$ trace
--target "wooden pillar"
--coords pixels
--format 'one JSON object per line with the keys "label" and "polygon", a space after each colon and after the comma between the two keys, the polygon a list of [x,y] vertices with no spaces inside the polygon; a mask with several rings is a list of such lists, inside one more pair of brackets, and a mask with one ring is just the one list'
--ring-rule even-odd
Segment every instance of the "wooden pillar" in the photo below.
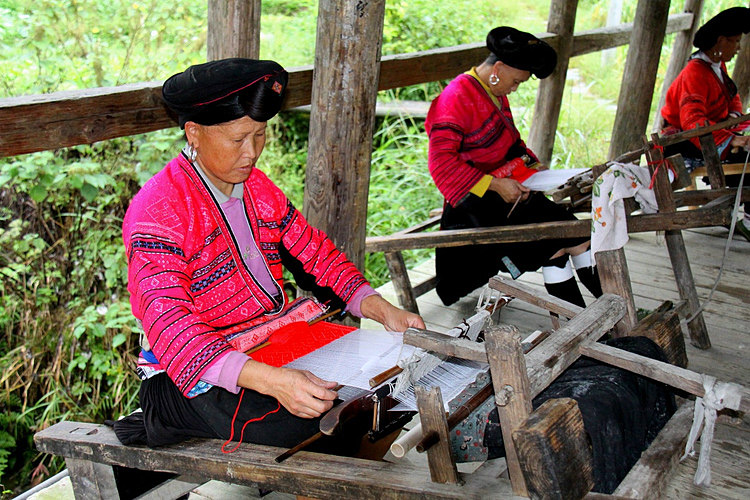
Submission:
{"label": "wooden pillar", "polygon": [[208,2],[207,27],[207,61],[231,57],[258,58],[260,50],[260,36],[261,0],[212,0]]}
{"label": "wooden pillar", "polygon": [[[683,238],[680,230],[666,230],[665,237],[667,246],[680,297],[687,302],[688,317],[696,316],[687,325],[691,343],[701,349],[707,349],[711,347],[706,325],[702,313],[696,314],[700,307],[699,301]],[[656,174],[653,188],[660,213],[676,211],[676,206],[672,194],[672,189],[666,172],[667,168],[661,167]],[[651,174],[654,175],[655,166],[659,164],[664,157],[658,149],[650,149],[647,153]]]}
{"label": "wooden pillar", "polygon": [[662,44],[664,39],[669,9],[669,1],[661,0],[639,0],[637,8],[621,85],[609,153],[609,159],[615,158],[625,152],[633,150],[641,146],[641,138],[646,130],[650,114],[650,110]]}
{"label": "wooden pillar", "polygon": [[626,310],[625,314],[615,326],[615,333],[617,337],[627,336],[637,323],[637,312],[635,307],[633,294],[624,249],[620,249],[597,252],[595,256],[603,293],[610,293],[621,296],[625,299]]}
{"label": "wooden pillar", "polygon": [[556,48],[558,59],[556,68],[551,75],[539,83],[531,128],[529,136],[529,147],[538,157],[541,163],[548,165],[551,161],[555,137],[564,90],[569,60],[572,49],[574,29],[578,0],[553,0],[550,5],[549,17],[547,31],[557,35],[557,44]]}
{"label": "wooden pillar", "polygon": [[689,29],[676,34],[669,63],[665,75],[660,98],[656,111],[653,128],[653,131],[658,132],[662,127],[662,118],[660,112],[665,103],[667,90],[671,84],[676,78],[684,67],[689,56],[694,50],[692,43],[694,35],[700,25],[700,21],[704,0],[686,0],[684,10],[684,12],[693,13],[693,20]]}
{"label": "wooden pillar", "polygon": [[521,496],[529,496],[524,477],[513,442],[512,433],[524,422],[531,412],[531,392],[525,360],[518,331],[514,326],[501,325],[488,328],[486,335],[486,349],[504,442],[506,457],[511,484],[514,494]]}
{"label": "wooden pillar", "polygon": [[428,461],[432,482],[460,484],[457,468],[450,451],[450,440],[448,424],[440,387],[433,387],[429,390],[420,386],[414,386],[422,429],[423,438],[433,433],[437,434],[438,441],[427,449]]}
{"label": "wooden pillar", "polygon": [[743,110],[747,108],[750,104],[750,34],[744,34],[741,41],[741,47],[740,51],[736,57],[734,69],[732,74],[732,78],[737,86],[739,95],[743,105]]}
{"label": "wooden pillar", "polygon": [[304,201],[304,214],[311,224],[326,232],[336,244],[359,269],[363,266],[372,141],[375,116],[375,107],[380,68],[380,52],[382,40],[385,0],[371,0],[367,2],[355,2],[347,0],[320,0],[313,79],[309,140]]}

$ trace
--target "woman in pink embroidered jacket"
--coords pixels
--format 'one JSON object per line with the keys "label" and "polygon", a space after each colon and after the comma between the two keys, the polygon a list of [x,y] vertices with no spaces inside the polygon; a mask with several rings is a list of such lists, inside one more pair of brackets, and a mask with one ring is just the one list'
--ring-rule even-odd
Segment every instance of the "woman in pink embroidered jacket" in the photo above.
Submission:
{"label": "woman in pink embroidered jacket", "polygon": [[[289,303],[283,290],[282,255],[292,257],[306,274],[313,277],[317,286],[338,297],[354,316],[374,319],[392,331],[402,331],[409,327],[425,327],[421,318],[387,303],[324,234],[307,223],[301,213],[256,165],[266,142],[266,122],[280,110],[288,76],[276,62],[234,58],[197,65],[166,80],[162,90],[166,105],[175,113],[188,141],[184,150],[141,188],[129,207],[122,228],[128,259],[129,287],[133,312],[146,334],[138,370],[142,380],[140,399],[143,411],[114,425],[122,442],[158,445],[180,441],[193,436],[228,439],[232,435],[245,441],[289,447],[316,432],[318,417],[333,406],[335,382],[323,380],[308,372],[266,365],[233,348],[226,338],[284,313]],[[254,421],[244,429],[242,423]]]}
{"label": "woman in pink embroidered jacket", "polygon": [[[527,166],[540,168],[536,157],[523,141],[514,123],[507,96],[533,75],[545,79],[556,67],[557,56],[553,48],[533,35],[503,25],[490,31],[487,36],[488,57],[478,66],[456,77],[432,103],[425,122],[425,128],[429,138],[428,165],[435,184],[445,198],[441,223],[441,229],[460,229],[574,220],[574,216],[539,192],[532,192],[521,183],[535,171]],[[601,294],[598,274],[591,261],[588,238],[566,238],[551,240],[440,248],[436,249],[437,294],[447,306],[489,281],[498,271],[509,272],[514,279],[524,272],[542,268],[546,289],[550,294],[581,306],[585,304],[572,270],[571,259],[581,282],[597,297]]]}

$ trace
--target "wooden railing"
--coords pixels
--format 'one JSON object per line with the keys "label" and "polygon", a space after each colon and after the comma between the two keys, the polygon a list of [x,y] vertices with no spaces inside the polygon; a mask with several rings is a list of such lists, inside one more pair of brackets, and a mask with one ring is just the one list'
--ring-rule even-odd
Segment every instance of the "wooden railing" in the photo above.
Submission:
{"label": "wooden railing", "polygon": [[[143,133],[176,126],[161,100],[161,82],[144,82],[114,87],[106,87],[0,99],[0,157],[11,156],[72,146]],[[382,57],[378,90],[384,90],[452,78],[464,70],[472,62],[478,63],[487,56],[485,44],[477,43],[413,53],[402,54]],[[586,54],[628,44],[633,30],[632,23],[584,31],[574,35],[571,57]],[[313,66],[290,68],[289,89],[285,109],[310,104]],[[680,32],[690,28],[694,16],[688,12],[669,16],[666,33]],[[556,45],[557,36],[547,33],[538,35],[552,45]]]}

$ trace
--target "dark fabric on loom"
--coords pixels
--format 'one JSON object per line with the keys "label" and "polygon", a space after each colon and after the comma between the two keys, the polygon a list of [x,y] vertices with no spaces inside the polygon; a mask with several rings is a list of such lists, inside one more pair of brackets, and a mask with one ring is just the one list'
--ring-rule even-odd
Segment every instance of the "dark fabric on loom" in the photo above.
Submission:
{"label": "dark fabric on loom", "polygon": [[[165,372],[142,381],[139,394],[142,411],[114,422],[114,430],[119,440],[126,445],[145,444],[152,447],[181,442],[193,437],[228,440],[234,427],[233,443],[228,444],[225,448],[232,450],[240,438],[243,426],[248,421],[260,417],[278,407],[276,399],[247,389],[236,395],[220,387],[214,387],[205,393],[192,398],[185,398]],[[307,419],[294,416],[282,406],[277,412],[269,414],[262,420],[249,423],[244,429],[243,442],[290,448],[319,431],[319,419]],[[327,453],[341,455],[352,455],[358,450],[361,438],[367,430],[367,421],[347,422],[347,427],[335,437],[325,436],[308,447],[306,451],[323,451]],[[233,415],[239,404],[239,409],[233,425]]]}
{"label": "dark fabric on loom", "polygon": [[[532,405],[535,409],[550,398],[572,398],[577,401],[593,450],[593,473],[595,485],[592,491],[611,494],[676,410],[675,396],[669,387],[633,373],[587,358],[580,358],[533,400]],[[605,344],[661,361],[666,361],[662,350],[652,341],[645,337],[623,337],[604,342]],[[497,411],[493,410],[490,414],[485,436],[485,444],[488,448],[490,459],[505,455]]]}
{"label": "dark fabric on loom", "polygon": [[[535,271],[547,262],[549,258],[562,248],[573,247],[585,242],[588,238],[547,239],[537,241],[436,248],[437,293],[445,305],[450,305],[477,288],[486,284],[498,271],[509,272],[501,258],[508,257],[520,272]],[[440,229],[457,229],[529,224],[545,222],[576,220],[575,216],[566,211],[564,207],[549,200],[540,192],[534,192],[526,201],[520,202],[513,210],[513,203],[506,203],[497,192],[489,191],[481,198],[471,194],[455,208],[445,203]],[[507,214],[512,210],[511,217]]]}

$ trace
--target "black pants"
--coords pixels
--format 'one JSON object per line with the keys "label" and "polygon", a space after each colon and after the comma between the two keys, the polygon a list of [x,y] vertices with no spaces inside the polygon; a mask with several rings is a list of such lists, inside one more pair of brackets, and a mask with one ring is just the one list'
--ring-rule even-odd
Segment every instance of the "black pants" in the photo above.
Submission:
{"label": "black pants", "polygon": [[[450,305],[480,286],[485,285],[498,271],[509,272],[502,259],[506,256],[520,272],[535,271],[545,264],[559,249],[577,246],[587,241],[588,237],[574,238],[548,239],[535,241],[440,248],[436,249],[437,293],[445,305]],[[498,193],[488,191],[482,198],[472,195],[456,207],[445,204],[440,229],[462,229],[576,220],[575,216],[559,205],[549,200],[541,192],[534,192],[526,201],[520,202],[508,217],[514,204],[504,202]]]}

